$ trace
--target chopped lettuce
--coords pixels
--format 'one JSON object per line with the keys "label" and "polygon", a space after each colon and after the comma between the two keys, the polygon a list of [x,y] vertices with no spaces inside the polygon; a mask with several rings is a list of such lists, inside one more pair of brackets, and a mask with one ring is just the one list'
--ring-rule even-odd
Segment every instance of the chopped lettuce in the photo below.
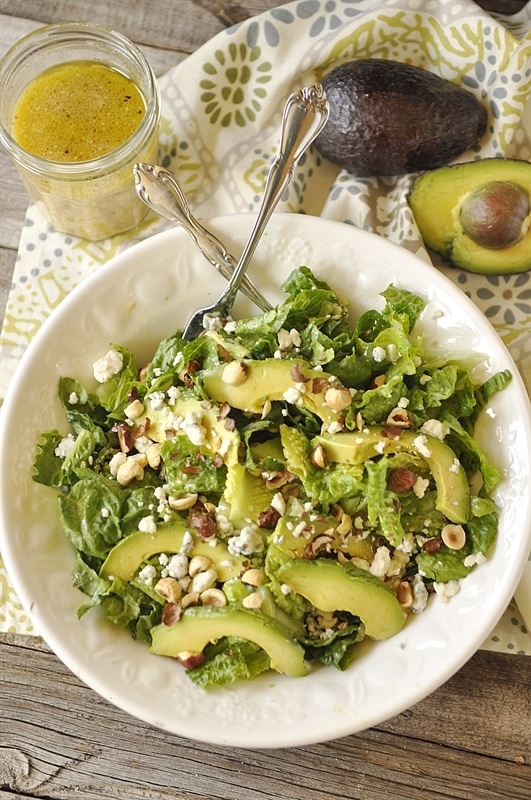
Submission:
{"label": "chopped lettuce", "polygon": [[[330,286],[302,265],[283,284],[286,300],[272,310],[208,333],[191,342],[184,341],[179,330],[161,342],[148,365],[137,365],[129,349],[112,344],[122,367],[91,389],[72,377],[61,377],[58,390],[69,432],[45,431],[36,445],[33,479],[56,490],[61,527],[77,552],[72,581],[89,599],[79,609],[80,618],[95,609],[134,638],[150,644],[155,626],[178,624],[181,603],[224,604],[230,609],[248,609],[288,635],[307,659],[344,670],[356,656],[356,644],[366,636],[362,618],[343,611],[323,612],[279,578],[288,559],[332,559],[369,572],[394,592],[400,583],[420,579],[426,584],[461,580],[490,554],[496,538],[499,511],[490,495],[501,476],[474,438],[474,424],[495,393],[503,390],[512,378],[508,370],[495,374],[479,386],[472,376],[480,357],[425,356],[423,337],[415,328],[424,306],[422,298],[391,284],[382,294],[381,310],[371,308],[351,323],[347,307]],[[209,398],[202,375],[234,359],[280,359],[292,361],[293,391],[271,401],[260,395],[261,415]],[[215,634],[188,675],[199,687],[210,688],[250,679],[272,668],[272,659],[262,648],[242,636]],[[446,546],[441,534],[448,520],[438,509],[438,487],[422,443],[423,431],[436,431],[455,454],[453,467],[472,486],[481,485],[466,500],[463,547],[457,551]],[[132,534],[137,542],[176,522],[183,534],[171,552],[154,552],[151,544],[143,561],[128,564],[129,582],[108,574],[102,566],[114,547]],[[318,447],[323,435],[353,435],[378,424],[382,439],[361,463],[327,461]],[[326,399],[322,384],[347,390],[347,401],[335,416],[316,414],[298,400],[297,392],[311,392]],[[385,436],[401,437],[399,424],[419,435],[417,449],[386,448]],[[324,376],[298,381],[301,364]],[[134,462],[138,467],[126,477],[120,466]]]}

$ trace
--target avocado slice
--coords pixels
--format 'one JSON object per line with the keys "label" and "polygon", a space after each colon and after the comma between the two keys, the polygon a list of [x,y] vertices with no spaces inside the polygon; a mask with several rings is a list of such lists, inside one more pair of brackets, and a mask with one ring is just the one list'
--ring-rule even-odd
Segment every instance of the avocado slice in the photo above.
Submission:
{"label": "avocado slice", "polygon": [[307,674],[308,668],[304,658],[304,649],[291,636],[285,626],[278,620],[260,612],[248,609],[231,607],[196,606],[185,610],[181,618],[171,626],[161,624],[151,629],[152,641],[151,652],[160,655],[175,657],[183,651],[198,653],[210,642],[215,642],[224,636],[241,638],[254,642],[269,655],[272,670],[295,677],[301,677]]}
{"label": "avocado slice", "polygon": [[392,589],[380,579],[348,562],[344,564],[324,558],[313,560],[295,559],[288,561],[280,567],[277,574],[278,580],[290,587],[292,591],[303,596],[318,609],[330,612],[342,610],[360,618],[364,624],[366,635],[374,639],[380,640],[389,638],[401,630],[405,621],[405,616]]}
{"label": "avocado slice", "polygon": [[306,548],[325,533],[329,538],[329,548],[333,551],[339,551],[352,556],[372,560],[374,554],[372,548],[371,540],[367,538],[363,539],[355,536],[341,536],[337,531],[338,521],[332,517],[326,517],[312,522],[313,533],[310,539],[303,535],[296,535],[297,525],[301,520],[294,517],[284,516],[279,519],[272,535],[275,545],[289,557],[294,558],[304,558]]}
{"label": "avocado slice", "polygon": [[130,582],[144,561],[158,553],[177,553],[181,549],[185,532],[190,531],[196,540],[189,556],[203,555],[209,558],[217,572],[219,580],[223,582],[240,574],[244,568],[244,557],[231,555],[225,545],[218,540],[215,546],[211,546],[207,541],[201,541],[185,524],[183,520],[160,524],[154,534],[147,534],[141,531],[130,534],[115,545],[108,555],[101,568],[100,575],[109,580],[111,576]]}
{"label": "avocado slice", "polygon": [[395,439],[382,436],[383,426],[372,426],[363,431],[332,434],[325,433],[314,438],[313,443],[323,445],[328,460],[356,464],[360,464],[367,460],[384,454],[402,452],[406,451],[422,458],[426,463],[433,477],[437,491],[436,508],[452,522],[463,523],[468,520],[470,512],[470,489],[466,473],[450,447],[440,439],[411,430],[402,430]]}
{"label": "avocado slice", "polygon": [[[491,158],[444,167],[425,173],[416,179],[408,200],[422,237],[427,246],[456,265],[472,272],[489,274],[522,272],[531,269],[531,163],[522,160],[498,158]],[[491,232],[490,237],[485,247],[485,236]],[[476,226],[469,218],[476,216]]]}
{"label": "avocado slice", "polygon": [[270,507],[275,491],[267,488],[261,476],[252,474],[240,464],[235,464],[228,468],[223,498],[229,505],[229,520],[236,527],[243,527],[248,519],[258,523],[259,514]]}
{"label": "avocado slice", "polygon": [[310,368],[300,361],[288,359],[271,358],[262,360],[245,359],[240,362],[246,377],[239,383],[230,383],[223,379],[225,364],[213,369],[204,371],[202,379],[205,390],[209,397],[218,402],[227,402],[232,407],[255,414],[261,414],[266,401],[280,401],[285,399],[285,393],[289,390],[296,390],[297,384],[304,384],[305,390],[300,393],[298,400],[304,407],[318,416],[325,422],[330,423],[339,419],[341,413],[326,405],[323,395],[328,387],[337,383],[336,377],[323,371]]}

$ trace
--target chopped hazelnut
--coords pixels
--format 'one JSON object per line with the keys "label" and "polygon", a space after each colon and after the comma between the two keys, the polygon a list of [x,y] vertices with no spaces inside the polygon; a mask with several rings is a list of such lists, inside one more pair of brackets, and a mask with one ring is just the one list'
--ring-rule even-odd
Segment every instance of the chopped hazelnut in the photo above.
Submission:
{"label": "chopped hazelnut", "polygon": [[328,407],[335,411],[340,411],[344,410],[350,406],[352,399],[352,397],[348,389],[344,387],[329,387],[324,394],[324,401]]}
{"label": "chopped hazelnut", "polygon": [[325,467],[326,461],[326,452],[322,444],[318,444],[313,450],[310,457],[311,462],[314,467],[321,469]]}
{"label": "chopped hazelnut", "polygon": [[135,399],[124,409],[124,413],[127,418],[132,420],[136,420],[143,414],[144,410],[144,405],[139,399]]}
{"label": "chopped hazelnut", "polygon": [[148,464],[151,468],[156,469],[160,466],[161,459],[160,450],[160,443],[153,443],[148,446],[145,452]]}
{"label": "chopped hazelnut", "polygon": [[398,584],[396,591],[396,595],[399,603],[402,608],[410,608],[413,603],[414,596],[412,587],[410,583],[406,581],[403,581]]}
{"label": "chopped hazelnut", "polygon": [[441,531],[441,537],[444,544],[453,550],[458,550],[462,549],[466,542],[466,534],[462,525],[456,524],[446,524]]}
{"label": "chopped hazelnut", "polygon": [[127,486],[134,480],[142,480],[144,476],[144,467],[147,463],[147,460],[144,455],[144,464],[134,456],[126,457],[126,461],[119,466],[116,475],[117,482],[122,486]]}
{"label": "chopped hazelnut", "polygon": [[242,384],[247,378],[248,368],[242,361],[230,361],[224,368],[222,374],[222,379],[226,384],[237,386]]}
{"label": "chopped hazelnut", "polygon": [[187,493],[177,496],[170,496],[168,499],[168,503],[170,507],[175,511],[186,510],[193,507],[197,501],[198,493]]}
{"label": "chopped hazelnut", "polygon": [[192,557],[189,563],[188,574],[192,577],[200,573],[205,571],[209,568],[211,564],[211,560],[207,557],[202,555],[197,555]]}
{"label": "chopped hazelnut", "polygon": [[182,597],[181,603],[181,607],[184,609],[188,607],[198,605],[200,597],[199,592],[190,592],[186,594]]}
{"label": "chopped hazelnut", "polygon": [[242,582],[252,586],[259,586],[263,584],[265,580],[265,576],[262,570],[255,568],[251,568],[246,570],[241,577]]}
{"label": "chopped hazelnut", "polygon": [[199,599],[203,605],[214,607],[224,607],[227,603],[227,598],[223,591],[214,587],[211,587],[202,592]]}
{"label": "chopped hazelnut", "polygon": [[177,602],[181,599],[182,593],[182,587],[176,579],[171,577],[165,577],[160,579],[154,587],[154,591],[160,596],[170,602]]}
{"label": "chopped hazelnut", "polygon": [[244,608],[251,609],[259,609],[263,603],[263,599],[262,595],[257,592],[253,592],[248,595],[242,600],[242,604]]}
{"label": "chopped hazelnut", "polygon": [[393,427],[402,428],[408,428],[412,425],[407,411],[405,408],[397,407],[391,411],[386,420],[387,424]]}

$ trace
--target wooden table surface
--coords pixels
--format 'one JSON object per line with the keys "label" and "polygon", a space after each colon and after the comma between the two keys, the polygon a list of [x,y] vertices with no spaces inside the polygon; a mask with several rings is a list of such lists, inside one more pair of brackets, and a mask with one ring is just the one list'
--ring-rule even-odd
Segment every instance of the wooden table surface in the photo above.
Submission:
{"label": "wooden table surface", "polygon": [[[371,800],[489,800],[494,797],[515,800],[531,798],[530,661],[526,657],[480,651],[451,679],[427,699],[391,720],[361,733],[320,745],[265,751],[217,747],[179,738],[140,722],[113,707],[76,679],[39,638],[4,634],[0,636],[0,800],[4,798],[152,798],[186,800],[320,800],[327,798]],[[0,0],[0,55],[25,33],[45,23],[85,18],[90,6],[90,19],[122,31],[143,48],[157,74],[163,74],[223,28],[281,4],[273,0],[73,0]],[[28,197],[5,152],[0,152],[0,308],[3,315]],[[485,9],[512,13],[524,6],[523,0],[481,0]]]}

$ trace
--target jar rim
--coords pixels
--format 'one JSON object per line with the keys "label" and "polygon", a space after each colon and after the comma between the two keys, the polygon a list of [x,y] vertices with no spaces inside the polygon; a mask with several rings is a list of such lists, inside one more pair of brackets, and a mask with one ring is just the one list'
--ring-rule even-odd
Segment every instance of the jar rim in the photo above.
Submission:
{"label": "jar rim", "polygon": [[85,161],[66,162],[43,158],[28,151],[16,141],[0,116],[0,142],[16,162],[26,170],[35,174],[75,180],[83,180],[119,168],[122,163],[131,160],[131,154],[141,148],[144,142],[151,137],[159,123],[161,102],[159,85],[151,66],[142,52],[127,36],[101,24],[78,21],[54,23],[39,27],[18,40],[7,52],[0,62],[0,86],[5,86],[5,75],[16,68],[26,56],[27,52],[37,41],[42,40],[43,48],[52,49],[81,35],[92,37],[94,42],[119,44],[121,49],[140,70],[146,79],[147,91],[144,98],[146,105],[145,113],[139,125],[133,133],[117,147],[107,153]]}

